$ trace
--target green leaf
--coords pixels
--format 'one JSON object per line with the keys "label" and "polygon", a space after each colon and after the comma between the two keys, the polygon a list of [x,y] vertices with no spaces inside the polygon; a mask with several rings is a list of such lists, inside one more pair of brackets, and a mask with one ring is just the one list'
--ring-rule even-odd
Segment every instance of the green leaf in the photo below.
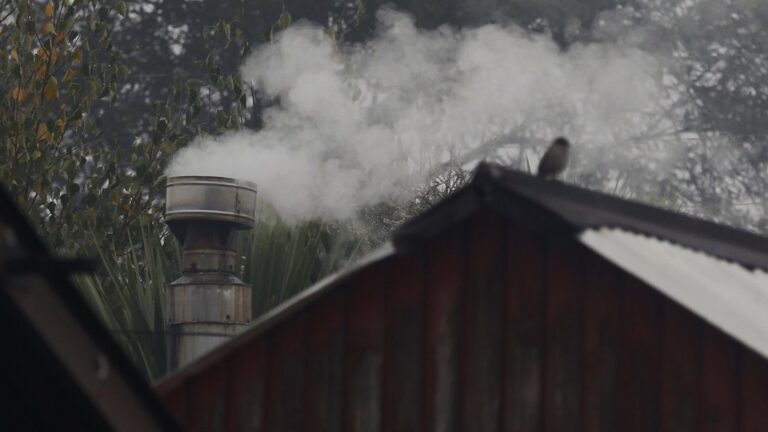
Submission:
{"label": "green leaf", "polygon": [[123,17],[125,17],[127,12],[127,10],[126,5],[124,1],[120,1],[118,4],[118,13]]}
{"label": "green leaf", "polygon": [[231,28],[230,24],[225,24],[223,28],[225,37],[228,43],[231,42]]}
{"label": "green leaf", "polygon": [[278,19],[278,24],[281,29],[285,29],[289,27],[291,25],[292,21],[292,17],[288,11],[284,9]]}

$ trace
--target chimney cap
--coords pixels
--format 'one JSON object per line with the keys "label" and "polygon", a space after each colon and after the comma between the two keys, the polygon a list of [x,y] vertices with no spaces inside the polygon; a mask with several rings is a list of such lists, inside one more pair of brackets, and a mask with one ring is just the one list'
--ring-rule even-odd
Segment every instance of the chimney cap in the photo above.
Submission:
{"label": "chimney cap", "polygon": [[166,209],[165,220],[170,225],[191,221],[212,221],[230,223],[234,224],[239,229],[247,229],[253,227],[254,223],[257,189],[255,184],[248,181],[232,178],[208,176],[176,176],[167,178],[166,199]]}

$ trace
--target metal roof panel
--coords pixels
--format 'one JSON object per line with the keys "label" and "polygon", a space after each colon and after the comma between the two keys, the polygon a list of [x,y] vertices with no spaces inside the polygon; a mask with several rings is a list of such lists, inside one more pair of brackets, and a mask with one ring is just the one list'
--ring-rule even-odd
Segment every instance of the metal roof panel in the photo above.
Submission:
{"label": "metal roof panel", "polygon": [[609,261],[641,280],[720,329],[768,358],[768,274],[761,270],[750,270],[744,267],[686,247],[663,240],[615,228],[586,229],[578,238],[582,243]]}

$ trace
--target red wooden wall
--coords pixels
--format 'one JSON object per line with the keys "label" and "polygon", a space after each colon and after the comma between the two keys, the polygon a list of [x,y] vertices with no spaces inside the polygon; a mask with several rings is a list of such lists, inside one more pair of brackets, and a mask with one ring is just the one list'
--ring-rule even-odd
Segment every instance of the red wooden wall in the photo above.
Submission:
{"label": "red wooden wall", "polygon": [[476,215],[462,225],[433,239],[424,249],[376,263],[210,367],[180,380],[171,380],[157,389],[189,431],[549,431],[768,431],[768,362],[637,280],[624,274],[571,239],[546,238],[509,224],[504,218],[489,213]]}

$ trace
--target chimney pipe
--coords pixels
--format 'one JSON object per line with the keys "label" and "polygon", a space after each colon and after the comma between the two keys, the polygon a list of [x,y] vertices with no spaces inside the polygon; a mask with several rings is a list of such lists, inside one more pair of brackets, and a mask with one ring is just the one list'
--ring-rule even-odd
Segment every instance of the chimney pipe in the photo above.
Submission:
{"label": "chimney pipe", "polygon": [[183,246],[183,263],[182,276],[167,287],[168,317],[166,327],[168,334],[168,367],[169,371],[185,365],[243,330],[251,322],[251,287],[235,276],[236,253],[235,248],[237,231],[253,228],[256,197],[256,185],[245,181],[222,177],[179,176],[168,178],[166,193],[166,222],[172,232]]}

